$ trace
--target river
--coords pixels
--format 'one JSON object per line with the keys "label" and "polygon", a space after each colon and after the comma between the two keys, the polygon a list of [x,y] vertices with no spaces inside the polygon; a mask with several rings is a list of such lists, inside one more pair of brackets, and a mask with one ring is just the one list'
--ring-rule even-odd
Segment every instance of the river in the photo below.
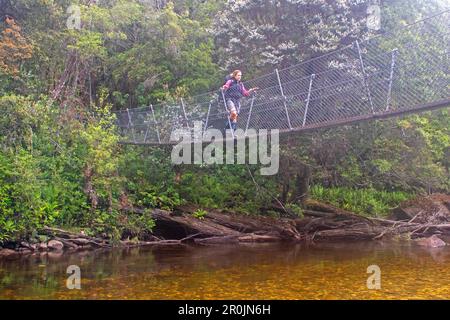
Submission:
{"label": "river", "polygon": [[[311,245],[278,243],[274,244],[225,245],[217,246],[183,246],[145,247],[116,250],[104,250],[73,253],[53,253],[0,260],[0,299],[450,299],[450,247],[438,248],[425,248],[406,242],[361,242],[355,243],[318,244]],[[67,268],[71,265],[79,266],[81,275],[81,289],[67,289],[66,282],[68,277]],[[367,280],[371,277],[370,285],[375,275],[366,269],[372,265],[379,266],[381,289],[368,289]]]}

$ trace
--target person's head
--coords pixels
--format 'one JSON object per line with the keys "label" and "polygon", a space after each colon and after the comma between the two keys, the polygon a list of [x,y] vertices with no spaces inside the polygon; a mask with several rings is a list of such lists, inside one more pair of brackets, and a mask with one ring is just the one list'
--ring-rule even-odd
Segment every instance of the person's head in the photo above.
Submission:
{"label": "person's head", "polygon": [[232,72],[231,76],[238,81],[240,81],[242,76],[242,72],[240,70],[236,70]]}

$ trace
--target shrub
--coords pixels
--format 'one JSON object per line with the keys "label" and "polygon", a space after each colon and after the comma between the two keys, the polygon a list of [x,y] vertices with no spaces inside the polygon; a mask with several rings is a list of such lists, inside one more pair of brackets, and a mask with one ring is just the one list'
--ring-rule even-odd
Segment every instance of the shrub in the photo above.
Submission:
{"label": "shrub", "polygon": [[413,194],[409,194],[401,191],[379,191],[372,188],[362,189],[355,189],[343,187],[339,187],[325,188],[319,185],[316,185],[311,188],[311,197],[317,200],[326,202],[346,210],[368,216],[385,216],[400,203],[414,196]]}

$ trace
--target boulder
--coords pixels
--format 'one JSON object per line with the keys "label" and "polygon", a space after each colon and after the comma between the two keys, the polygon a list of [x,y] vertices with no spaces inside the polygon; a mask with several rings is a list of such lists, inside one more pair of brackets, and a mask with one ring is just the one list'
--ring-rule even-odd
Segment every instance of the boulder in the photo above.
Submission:
{"label": "boulder", "polygon": [[21,242],[20,245],[22,248],[30,249],[29,250],[33,251],[37,250],[37,245],[35,244],[31,244],[27,242]]}
{"label": "boulder", "polygon": [[62,250],[64,247],[63,243],[59,241],[55,240],[50,240],[47,245],[48,249],[58,251]]}
{"label": "boulder", "polygon": [[418,245],[433,248],[446,246],[446,243],[438,237],[436,235],[432,235],[432,236],[427,238],[423,238],[417,239],[415,240]]}
{"label": "boulder", "polygon": [[29,243],[27,242],[22,241],[21,243],[20,241],[20,246],[24,248],[30,249],[31,248]]}

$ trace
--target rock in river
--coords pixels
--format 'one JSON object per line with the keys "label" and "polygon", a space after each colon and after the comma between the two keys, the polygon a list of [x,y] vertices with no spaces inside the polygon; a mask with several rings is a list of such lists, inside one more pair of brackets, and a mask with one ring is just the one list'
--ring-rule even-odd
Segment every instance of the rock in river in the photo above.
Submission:
{"label": "rock in river", "polygon": [[50,240],[47,245],[48,249],[52,250],[56,250],[58,251],[63,249],[64,247],[63,243],[59,241],[55,240]]}
{"label": "rock in river", "polygon": [[430,236],[432,237],[425,238],[421,238],[416,240],[416,243],[419,245],[433,248],[445,246],[446,244],[445,242],[435,235]]}

